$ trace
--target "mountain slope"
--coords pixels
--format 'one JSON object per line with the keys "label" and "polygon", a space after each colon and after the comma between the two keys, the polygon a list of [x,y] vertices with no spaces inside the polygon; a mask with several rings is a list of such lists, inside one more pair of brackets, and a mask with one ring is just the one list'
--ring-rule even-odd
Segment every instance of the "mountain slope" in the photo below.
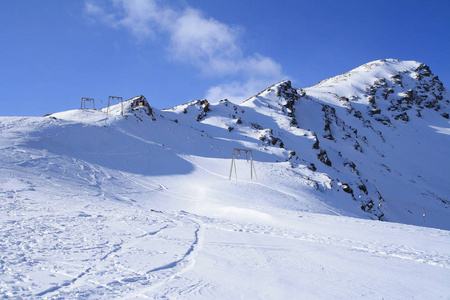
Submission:
{"label": "mountain slope", "polygon": [[[428,219],[435,214],[436,219],[442,219],[432,226],[444,226],[448,214],[438,214],[448,211],[449,197],[450,192],[447,172],[449,165],[447,154],[449,147],[449,132],[444,129],[449,127],[449,99],[448,94],[437,77],[433,75],[427,66],[416,62],[401,62],[393,60],[370,62],[346,74],[322,82],[316,86],[305,90],[308,99],[322,106],[324,124],[318,124],[314,129],[321,138],[322,146],[330,153],[334,150],[334,155],[340,164],[348,162],[353,172],[360,173],[358,180],[368,183],[378,191],[367,198],[370,205],[377,197],[382,203],[382,211],[385,220],[400,220],[417,224],[417,217],[425,212]],[[297,112],[308,112],[308,104],[300,102]]]}
{"label": "mountain slope", "polygon": [[[353,211],[356,205],[369,216],[383,220],[438,227],[448,229],[450,183],[446,174],[450,164],[446,155],[450,145],[448,128],[450,111],[448,94],[437,77],[433,75],[427,66],[417,62],[390,60],[382,60],[366,64],[347,73],[326,80],[313,87],[302,89],[294,89],[289,81],[282,82],[269,88],[238,106],[225,100],[217,104],[209,104],[206,100],[196,101],[165,111],[162,115],[217,137],[225,138],[239,143],[238,147],[253,149],[257,160],[287,162],[290,167],[287,172],[298,175],[297,179],[317,190],[312,193],[326,203],[353,214],[364,216],[362,212]],[[198,124],[192,123],[194,117]]]}
{"label": "mountain slope", "polygon": [[[58,113],[42,118],[0,118],[0,238],[0,293],[6,297],[39,298],[203,298],[207,299],[254,298],[358,298],[365,296],[376,298],[448,297],[450,291],[446,283],[450,277],[450,230],[448,206],[449,181],[447,177],[449,140],[449,97],[437,78],[421,63],[388,60],[373,62],[309,88],[295,89],[288,80],[272,86],[239,105],[227,101],[211,104],[206,100],[197,100],[166,110],[151,108],[142,96],[124,102],[124,117],[121,104],[102,110],[76,110]],[[236,172],[230,173],[233,148],[252,150],[256,173],[251,181],[249,156],[242,152],[236,156]]]}

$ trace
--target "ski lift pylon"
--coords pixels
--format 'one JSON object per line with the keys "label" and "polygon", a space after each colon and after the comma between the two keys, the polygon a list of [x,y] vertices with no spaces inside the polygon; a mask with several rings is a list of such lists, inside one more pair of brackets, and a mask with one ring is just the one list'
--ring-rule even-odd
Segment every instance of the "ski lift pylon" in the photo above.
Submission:
{"label": "ski lift pylon", "polygon": [[81,98],[81,104],[80,109],[87,109],[86,106],[86,102],[92,102],[93,104],[93,108],[95,111],[95,102],[94,98],[83,98],[85,97]]}
{"label": "ski lift pylon", "polygon": [[246,149],[240,149],[234,148],[233,151],[231,165],[229,177],[229,180],[231,180],[232,172],[234,167],[236,181],[237,179],[237,171],[235,159],[236,154],[237,154],[239,158],[241,153],[242,152],[246,154],[247,163],[248,161],[248,156],[250,156],[250,173],[252,181],[253,179],[253,174],[255,174],[255,177],[257,180],[256,171],[254,167],[253,159],[252,150]]}
{"label": "ski lift pylon", "polygon": [[108,105],[106,114],[108,115],[109,111],[109,107],[111,106],[111,101],[119,101],[121,102],[121,106],[122,112],[121,110],[121,115],[124,116],[124,112],[123,99],[122,97],[113,96],[109,96],[108,101]]}

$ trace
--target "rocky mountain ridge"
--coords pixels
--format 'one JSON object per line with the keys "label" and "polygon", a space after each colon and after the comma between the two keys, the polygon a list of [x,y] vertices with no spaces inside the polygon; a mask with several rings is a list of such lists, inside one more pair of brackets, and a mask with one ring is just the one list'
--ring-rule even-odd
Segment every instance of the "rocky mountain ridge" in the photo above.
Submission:
{"label": "rocky mountain ridge", "polygon": [[[449,135],[429,132],[432,125],[448,128],[449,108],[448,93],[438,78],[422,63],[390,59],[371,62],[344,74],[322,81],[318,85],[307,88],[294,88],[290,81],[284,81],[270,87],[239,105],[224,100],[216,104],[211,104],[206,100],[194,101],[162,112],[161,116],[168,115],[181,124],[189,115],[194,115],[197,122],[193,127],[202,130],[206,124],[222,128],[235,135],[253,139],[256,150],[268,152],[277,156],[277,161],[285,160],[294,171],[331,202],[335,192],[344,192],[349,200],[359,203],[360,209],[379,220],[396,220],[400,203],[411,201],[410,207],[404,209],[415,218],[433,210],[446,211],[449,207],[449,191],[444,172],[450,163],[444,154],[449,145]],[[421,129],[433,135],[433,141],[423,140]],[[443,180],[442,185],[436,192],[430,188],[439,180]],[[424,154],[436,158],[422,163],[419,159]],[[427,153],[423,153],[424,147],[414,147],[418,141],[428,145]],[[406,145],[411,153],[403,153]],[[410,168],[411,164],[419,166],[414,170]]]}

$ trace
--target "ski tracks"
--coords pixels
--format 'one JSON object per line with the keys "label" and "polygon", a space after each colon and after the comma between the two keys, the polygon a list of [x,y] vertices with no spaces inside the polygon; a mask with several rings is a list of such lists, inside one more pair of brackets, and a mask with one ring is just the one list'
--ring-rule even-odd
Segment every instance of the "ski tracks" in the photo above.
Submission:
{"label": "ski tracks", "polygon": [[388,259],[395,259],[408,260],[433,266],[450,269],[450,257],[440,253],[420,250],[410,246],[387,243],[379,241],[364,241],[347,238],[340,238],[331,236],[327,236],[290,230],[286,229],[276,228],[268,225],[242,224],[234,224],[227,222],[220,222],[222,223],[210,224],[205,225],[208,227],[223,231],[240,232],[269,237],[293,240],[304,242],[318,243],[341,248],[346,249],[351,251],[362,252]]}
{"label": "ski tracks", "polygon": [[125,298],[145,298],[152,297],[153,293],[160,287],[165,287],[193,268],[196,262],[196,258],[204,243],[204,235],[205,227],[203,222],[186,212],[182,211],[177,213],[152,212],[165,220],[165,225],[154,231],[146,231],[141,229],[142,234],[126,241],[122,239],[95,263],[86,268],[76,276],[59,284],[54,285],[35,294],[38,297],[95,297],[104,298],[127,295]]}
{"label": "ski tracks", "polygon": [[196,259],[204,244],[204,238],[205,226],[202,221],[192,216],[188,213],[182,210],[179,214],[173,217],[175,220],[182,221],[184,226],[189,225],[186,223],[190,223],[195,227],[194,238],[188,249],[179,259],[147,271],[147,273],[152,279],[149,286],[131,293],[125,297],[125,299],[140,298],[152,298],[159,287],[167,287],[173,281],[179,278],[185,273],[193,269],[196,262]]}

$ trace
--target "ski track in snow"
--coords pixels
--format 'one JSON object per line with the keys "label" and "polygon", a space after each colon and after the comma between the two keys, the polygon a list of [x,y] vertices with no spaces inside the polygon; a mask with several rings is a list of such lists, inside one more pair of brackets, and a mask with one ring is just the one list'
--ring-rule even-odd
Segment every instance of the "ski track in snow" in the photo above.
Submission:
{"label": "ski track in snow", "polygon": [[369,243],[356,240],[334,238],[330,236],[320,236],[312,234],[300,234],[294,231],[284,231],[282,234],[273,228],[270,227],[264,228],[257,227],[253,228],[242,224],[242,227],[237,228],[233,228],[234,226],[227,227],[226,225],[221,226],[213,225],[207,225],[207,228],[214,228],[218,230],[236,232],[243,232],[270,237],[287,239],[318,243],[339,247],[346,248],[353,251],[358,251],[365,252],[383,257],[394,259],[401,259],[408,260],[440,267],[450,269],[450,257],[442,255],[436,252],[427,252],[402,245],[388,244],[380,242],[373,242]]}
{"label": "ski track in snow", "polygon": [[[109,270],[111,263],[115,264],[116,259],[137,247],[139,243],[151,243],[151,238],[156,237],[163,239],[171,239],[170,235],[161,237],[162,233],[166,230],[195,225],[194,238],[190,244],[183,246],[184,242],[180,245],[187,248],[184,253],[180,254],[180,258],[148,270],[133,269],[123,270],[114,276],[116,278],[104,283],[97,283],[95,289],[101,288],[115,294],[114,290],[131,289],[130,285],[137,286],[159,286],[174,277],[183,273],[192,268],[194,262],[193,258],[202,244],[203,228],[191,219],[181,214],[175,216],[164,216],[163,218],[172,225],[165,225],[156,230],[138,235],[126,242],[122,239],[110,246],[108,241],[96,246],[86,247],[74,246],[81,250],[93,252],[97,259],[89,259],[90,263],[80,272],[70,279],[66,279],[47,288],[41,289],[33,293],[37,297],[77,297],[92,292],[79,290],[80,286],[88,286],[95,282],[91,277],[96,277],[100,274],[120,271],[117,269]],[[28,243],[24,241],[25,245],[23,259],[20,251],[14,252],[3,251],[2,258],[2,268],[8,264],[7,270],[12,271],[11,267],[19,265],[22,259],[32,270],[36,268],[32,266],[36,254],[48,252],[45,248],[30,252]],[[14,242],[12,233],[8,229],[2,235],[4,244],[12,251],[11,246]],[[17,294],[11,291],[1,289],[9,296],[20,295],[24,296],[28,294],[24,290]],[[48,270],[52,273],[59,274],[65,277],[71,276],[66,272]],[[71,251],[68,244],[63,244],[53,250],[64,249]],[[51,215],[45,223],[55,223]],[[24,234],[16,231],[20,235],[21,239],[25,238]],[[28,276],[24,274],[16,274],[11,276]],[[61,218],[58,223],[65,222]],[[121,273],[125,273],[120,277],[116,277]],[[32,219],[27,222],[37,222]],[[25,224],[20,224],[23,229]],[[37,230],[43,232],[43,228]],[[34,238],[28,238],[32,242]],[[79,269],[75,265],[73,269]],[[48,267],[40,267],[41,270]],[[126,273],[130,273],[127,277]]]}
{"label": "ski track in snow", "polygon": [[132,293],[126,296],[125,299],[136,298],[142,298],[140,297],[148,298],[148,294],[155,290],[168,284],[193,268],[195,264],[196,257],[201,250],[204,243],[204,230],[205,232],[204,223],[195,218],[187,216],[190,214],[182,211],[178,216],[183,216],[190,220],[198,226],[194,232],[195,238],[186,253],[178,260],[151,270],[147,271],[149,274],[157,272],[162,272],[164,276],[161,276],[148,287]]}
{"label": "ski track in snow", "polygon": [[[226,232],[245,233],[266,238],[320,244],[330,247],[336,247],[390,260],[404,260],[446,269],[450,269],[450,258],[437,252],[419,250],[409,246],[377,242],[365,242],[354,239],[345,239],[249,223],[237,223],[195,215],[182,211],[170,214],[148,209],[133,202],[119,202],[111,215],[105,216],[100,214],[84,213],[91,207],[97,205],[90,200],[82,202],[80,212],[75,216],[65,216],[53,208],[50,200],[44,205],[26,197],[27,193],[36,192],[37,185],[26,179],[19,179],[11,168],[8,183],[13,189],[1,189],[0,197],[5,200],[2,209],[10,219],[2,229],[3,249],[1,269],[10,279],[5,280],[0,286],[2,293],[12,297],[16,296],[49,298],[96,297],[106,298],[119,296],[127,298],[148,298],[178,296],[214,296],[217,288],[216,283],[203,279],[193,280],[183,276],[195,267],[196,260],[205,243],[205,231],[216,230]],[[86,244],[88,239],[77,240],[64,233],[67,226],[82,226],[80,220],[93,220],[101,233],[104,222],[112,215],[131,230],[123,236],[102,238],[99,235],[93,239],[94,244]],[[173,255],[164,254],[163,264],[153,260],[153,266],[146,269],[123,265],[120,257],[130,257],[138,248],[156,254],[159,250],[151,250],[154,238],[177,245],[178,249]],[[110,182],[115,176],[79,160],[73,160],[75,169],[79,169],[76,175],[81,181],[98,190],[105,200],[110,199],[108,189]],[[118,171],[124,182],[128,182],[152,193],[165,195],[181,200],[190,200],[190,197],[165,186],[156,180],[139,177]],[[127,216],[129,208],[134,210],[133,214],[157,216],[159,226],[156,230],[147,230]],[[51,284],[37,284],[20,289],[21,285],[34,278],[37,269],[59,278]],[[56,251],[73,253],[60,258],[62,262],[53,266],[44,266],[41,262],[51,261],[51,257],[38,257]],[[244,183],[263,187],[289,197],[296,197],[290,193],[259,182],[248,181]],[[189,228],[192,238],[179,239],[167,231],[178,231],[182,228]],[[224,249],[229,247],[247,249],[252,244],[220,243],[220,247]],[[225,176],[212,172],[185,158],[188,161],[202,171],[223,179]],[[43,233],[51,236],[54,243],[42,248],[49,240],[38,240]],[[17,219],[19,215],[26,215],[34,211],[35,215],[22,220]],[[26,266],[22,272],[13,272],[20,265]],[[85,251],[91,252],[91,257],[83,263],[86,257]],[[82,229],[80,233],[84,235],[90,230]],[[60,169],[63,174],[71,171]],[[79,252],[79,258],[72,255]]]}
{"label": "ski track in snow", "polygon": [[[90,213],[81,212],[76,216],[66,216],[54,210],[50,201],[45,206],[22,195],[34,190],[33,185],[24,180],[18,179],[11,173],[9,182],[16,189],[0,190],[0,196],[2,200],[2,210],[11,221],[7,221],[0,232],[2,237],[1,271],[12,279],[0,280],[0,291],[7,296],[31,296],[47,298],[91,295],[91,291],[79,287],[94,285],[96,290],[101,289],[112,295],[116,294],[115,290],[130,290],[131,286],[144,286],[157,287],[191,269],[195,262],[194,258],[202,245],[204,229],[199,221],[188,217],[186,212],[172,215],[139,207],[134,208],[138,213],[156,215],[167,223],[156,230],[148,231],[129,221],[123,220],[124,214],[116,212],[120,221],[139,233],[132,238],[122,239],[111,243],[108,238],[95,237],[91,245],[88,238],[82,237],[90,230],[81,230],[82,240],[73,239],[65,233],[66,227],[81,227],[80,220],[94,220],[94,224],[102,225],[105,220],[103,215],[94,216]],[[154,237],[168,241],[172,240],[187,250],[173,257],[180,257],[172,261],[165,259],[166,263],[147,270],[128,268],[121,270],[131,274],[107,282],[97,282],[94,278],[101,274],[110,273],[110,266],[117,258],[138,247],[140,243],[150,243]],[[38,284],[32,289],[20,289],[20,282],[24,283],[31,280],[36,269],[46,272],[58,279],[49,287]],[[49,258],[37,258],[41,254],[46,255],[55,251],[71,252],[72,256],[63,259],[75,260],[69,269],[64,272],[66,261],[57,262],[53,268],[41,265]],[[82,171],[77,173],[77,177],[100,190],[104,189],[95,174],[101,171],[76,161]],[[193,228],[194,239],[188,244],[170,235],[162,236],[163,231],[174,230],[181,227]],[[163,192],[168,189],[159,183],[156,189],[121,172],[123,178],[152,192]],[[78,262],[73,253],[91,252],[93,256],[86,261],[90,263],[81,263],[84,259]],[[37,216],[20,220],[16,218],[22,215],[26,215],[34,211]],[[23,264],[25,265],[24,272],[12,272]],[[88,211],[91,204],[87,203],[82,205]],[[19,290],[11,289],[13,283],[18,286]],[[99,228],[100,233],[105,228]],[[44,235],[44,240],[38,238]],[[114,274],[119,270],[114,268]],[[92,174],[86,178],[85,174]]]}
{"label": "ski track in snow", "polygon": [[167,187],[161,184],[156,181],[153,180],[151,181],[158,185],[158,188],[154,188],[150,187],[145,182],[149,180],[148,179],[145,181],[136,179],[131,177],[132,176],[127,175],[123,172],[119,171],[120,174],[125,178],[131,182],[139,186],[152,192],[158,192],[167,190]]}
{"label": "ski track in snow", "polygon": [[[269,238],[294,240],[301,242],[322,244],[327,246],[343,248],[351,251],[362,252],[392,260],[406,260],[441,268],[450,269],[450,257],[433,252],[427,252],[402,245],[388,244],[380,242],[366,242],[350,239],[341,239],[323,235],[307,234],[297,231],[277,228],[272,226],[240,222],[236,223],[194,215],[183,211],[169,214],[134,206],[135,212],[157,216],[160,220],[157,230],[146,230],[126,218],[122,221],[135,231],[133,235],[112,243],[108,240],[96,238],[99,243],[84,247],[76,246],[86,251],[99,250],[84,268],[76,273],[76,261],[71,275],[60,268],[50,272],[59,276],[72,278],[62,279],[49,287],[32,289],[35,293],[31,294],[25,290],[15,291],[2,289],[5,294],[12,296],[17,295],[48,298],[96,297],[108,298],[119,295],[126,298],[153,298],[166,295],[193,296],[213,296],[216,290],[216,283],[203,280],[194,281],[190,280],[183,276],[195,267],[196,259],[205,243],[205,232],[212,229],[226,232],[245,233]],[[119,257],[124,256],[142,243],[151,245],[153,237],[168,241],[174,238],[166,231],[182,229],[180,228],[190,228],[193,237],[182,242],[176,258],[147,269],[120,266]],[[12,241],[16,236],[24,239],[25,235],[16,230],[17,235],[12,232],[15,224],[22,229],[38,224],[43,227],[36,230],[40,232],[51,232],[44,224],[61,224],[73,222],[79,226],[79,219],[89,219],[93,216],[82,212],[76,217],[68,217],[61,215],[53,215],[51,206],[47,208],[49,215],[42,217],[32,217],[19,222],[15,221],[10,222],[8,227],[2,229],[3,244],[9,248],[16,242]],[[21,193],[27,192],[31,187],[26,184],[20,189],[6,191],[2,190],[1,195],[11,203],[9,214],[25,212],[37,204],[21,197]],[[33,256],[33,247],[39,247],[38,241],[33,242],[35,238],[32,233],[23,247],[29,254],[24,259],[33,271],[33,261],[38,262]],[[2,251],[2,262],[9,262],[10,273],[15,262],[20,265],[20,251],[15,251]],[[154,189],[125,175],[126,180],[131,181],[155,193],[167,193],[170,189]],[[220,243],[221,248],[234,247],[252,248],[252,244],[232,244]],[[55,241],[64,232],[60,229],[55,234]],[[66,243],[59,246],[60,251],[70,245]],[[108,279],[99,281],[101,274]],[[99,225],[106,220],[101,216],[96,216],[102,220]],[[36,253],[46,253],[45,248]],[[20,278],[24,274],[17,274],[16,280]],[[86,209],[93,204],[85,204]],[[111,270],[111,264],[116,266]]]}

